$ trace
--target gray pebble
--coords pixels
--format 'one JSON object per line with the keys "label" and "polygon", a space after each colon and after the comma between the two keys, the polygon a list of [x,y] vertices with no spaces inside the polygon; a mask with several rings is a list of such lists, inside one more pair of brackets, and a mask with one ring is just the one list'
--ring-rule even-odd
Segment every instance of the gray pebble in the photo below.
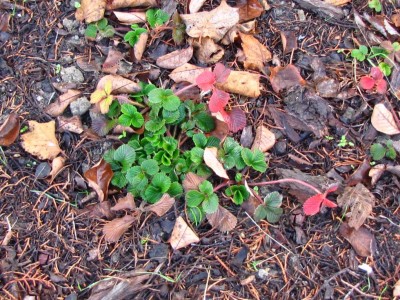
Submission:
{"label": "gray pebble", "polygon": [[91,105],[89,101],[86,97],[80,97],[75,101],[70,104],[70,108],[72,115],[76,116],[80,116],[84,114],[88,111],[91,106]]}

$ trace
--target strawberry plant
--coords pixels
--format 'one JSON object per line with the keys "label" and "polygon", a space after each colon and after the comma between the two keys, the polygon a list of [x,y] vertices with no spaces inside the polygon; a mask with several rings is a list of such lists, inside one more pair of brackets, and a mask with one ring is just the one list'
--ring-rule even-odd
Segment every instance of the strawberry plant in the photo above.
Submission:
{"label": "strawberry plant", "polygon": [[273,192],[268,194],[264,197],[264,203],[258,206],[255,212],[255,213],[254,217],[256,221],[259,221],[263,219],[267,219],[269,223],[274,223],[278,222],[280,217],[283,213],[283,209],[280,207],[282,203],[282,195],[277,192]]}
{"label": "strawberry plant", "polygon": [[225,192],[226,196],[231,197],[233,202],[238,205],[240,205],[246,200],[249,198],[250,194],[249,192],[244,185],[233,185],[229,187],[225,190]]}
{"label": "strawberry plant", "polygon": [[95,91],[91,94],[91,98],[90,102],[99,105],[101,113],[104,114],[108,113],[109,109],[110,106],[114,98],[115,97],[111,94],[112,90],[112,81],[106,81],[105,86],[104,84],[104,89],[99,89]]}
{"label": "strawberry plant", "polygon": [[98,34],[102,37],[112,37],[115,33],[113,26],[109,25],[108,24],[108,20],[104,18],[96,22],[88,24],[88,26],[85,31],[85,36],[89,38],[95,39],[96,38]]}
{"label": "strawberry plant", "polygon": [[377,67],[372,67],[369,75],[364,75],[366,76],[361,77],[359,83],[361,88],[368,91],[372,92],[376,92],[380,94],[385,94],[387,90],[387,85],[386,81],[383,77],[383,74],[381,70]]}
{"label": "strawberry plant", "polygon": [[118,119],[119,123],[123,126],[129,127],[131,126],[136,128],[140,128],[144,123],[144,119],[142,115],[138,112],[136,107],[134,105],[128,104],[123,104],[121,107],[121,114]]}
{"label": "strawberry plant", "polygon": [[370,152],[373,159],[373,160],[378,161],[386,157],[392,160],[395,160],[397,155],[396,156],[396,151],[393,146],[393,141],[389,140],[388,139],[385,146],[380,143],[375,143],[371,145]]}
{"label": "strawberry plant", "polygon": [[153,8],[146,11],[146,17],[147,21],[151,27],[152,28],[162,25],[169,20],[169,15],[164,11],[160,9],[157,9]]}
{"label": "strawberry plant", "polygon": [[124,40],[129,43],[129,44],[132,48],[138,41],[141,34],[146,32],[148,31],[144,28],[138,27],[140,26],[136,24],[132,24],[131,27],[132,30],[126,33],[124,37]]}
{"label": "strawberry plant", "polygon": [[206,214],[211,214],[215,212],[218,208],[219,200],[217,195],[213,191],[213,185],[208,181],[206,180],[199,184],[198,190],[192,190],[187,192],[185,196],[187,207],[188,205],[189,216],[195,224],[199,224],[204,218]]}

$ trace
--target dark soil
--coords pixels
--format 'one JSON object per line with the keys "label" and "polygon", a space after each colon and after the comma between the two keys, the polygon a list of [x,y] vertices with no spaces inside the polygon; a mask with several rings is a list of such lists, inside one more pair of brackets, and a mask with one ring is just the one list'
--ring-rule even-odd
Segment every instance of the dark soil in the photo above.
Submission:
{"label": "dark soil", "polygon": [[[344,214],[339,208],[321,213],[299,222],[296,218],[303,218],[300,203],[283,188],[271,187],[269,191],[280,190],[284,195],[284,214],[276,226],[265,222],[255,224],[241,208],[231,205],[229,200],[223,200],[225,205],[238,219],[238,226],[231,232],[223,234],[205,223],[196,229],[201,242],[174,252],[167,242],[176,218],[184,212],[183,201],[178,201],[173,210],[162,218],[144,214],[116,244],[105,243],[101,229],[105,221],[80,214],[80,210],[92,203],[82,203],[82,199],[92,190],[82,180],[84,171],[98,161],[107,149],[112,147],[113,140],[90,140],[73,133],[56,133],[67,160],[66,167],[53,182],[35,177],[36,167],[42,162],[24,151],[19,140],[9,147],[3,147],[0,153],[0,241],[4,240],[10,225],[13,233],[10,240],[0,246],[0,299],[85,299],[94,294],[93,286],[132,270],[151,271],[124,298],[131,299],[392,299],[394,284],[400,279],[399,178],[387,172],[374,187],[366,177],[364,182],[378,201],[365,225],[376,236],[378,252],[367,258],[356,255],[351,245],[337,233]],[[254,128],[261,119],[281,136],[268,157],[269,167],[266,173],[249,181],[260,181],[278,178],[277,169],[297,169],[312,175],[336,174],[336,179],[347,180],[369,155],[370,146],[379,136],[370,123],[372,107],[386,97],[356,92],[353,96],[324,98],[293,89],[283,96],[273,93],[269,82],[265,80],[266,91],[257,99],[246,99],[247,124]],[[47,122],[53,119],[43,111],[59,94],[51,84],[61,80],[56,67],[77,66],[76,59],[83,55],[100,55],[100,46],[112,46],[121,37],[94,42],[86,41],[83,35],[85,25],[81,24],[70,33],[63,25],[63,19],[75,20],[73,1],[28,1],[21,3],[26,9],[16,9],[7,32],[0,32],[0,109],[2,122],[12,111],[20,116],[23,129],[29,120]],[[342,20],[325,18],[312,9],[303,9],[293,1],[270,1],[271,9],[257,19],[257,38],[266,45],[283,66],[292,63],[299,68],[304,79],[313,83],[312,58],[319,58],[325,67],[327,76],[340,81],[340,92],[357,86],[354,73],[366,74],[370,67],[363,63],[355,64],[336,50],[354,48],[354,41],[363,42],[354,20],[354,10],[374,14],[365,1],[354,1],[340,8],[348,15]],[[291,124],[293,132],[283,131],[272,111],[298,113],[309,127],[306,131]],[[171,37],[168,33],[154,37],[153,44],[146,50],[142,64],[134,64],[131,72],[140,72],[155,61],[151,53]],[[291,31],[298,40],[299,49],[292,54],[283,54],[280,35],[282,31]],[[93,92],[101,73],[83,71],[84,81],[77,86],[87,97]],[[222,62],[233,69],[241,69],[241,64],[235,61],[236,46],[229,46]],[[382,1],[384,12],[388,18],[398,10],[390,1]],[[345,133],[355,147],[338,148],[337,143]],[[308,97],[320,97],[316,107],[302,106]],[[387,97],[396,112],[400,110],[399,101],[388,92]],[[373,274],[369,276],[357,266],[365,263],[373,268]],[[113,204],[124,193],[116,190],[109,198]],[[161,79],[169,86],[167,70],[161,70]],[[0,15],[13,12],[1,6],[4,1],[0,0]],[[206,2],[206,10],[218,5],[214,2]],[[306,21],[299,21],[300,12],[305,13]],[[90,127],[89,117],[84,115],[84,123]],[[181,2],[177,10],[184,10]],[[105,299],[116,299],[110,294]],[[261,188],[261,194],[269,190]]]}

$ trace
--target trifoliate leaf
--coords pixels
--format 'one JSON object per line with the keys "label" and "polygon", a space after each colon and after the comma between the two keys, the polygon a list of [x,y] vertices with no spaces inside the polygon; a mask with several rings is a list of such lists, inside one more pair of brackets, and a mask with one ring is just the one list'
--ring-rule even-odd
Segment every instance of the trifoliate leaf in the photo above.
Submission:
{"label": "trifoliate leaf", "polygon": [[97,27],[101,30],[105,29],[108,24],[108,20],[105,18],[102,19],[98,21],[97,22]]}
{"label": "trifoliate leaf", "polygon": [[382,145],[378,143],[376,143],[372,145],[370,149],[371,157],[372,155],[373,160],[377,161],[382,159],[385,157],[386,151],[385,147]]}
{"label": "trifoliate leaf", "polygon": [[149,131],[154,132],[154,133],[160,130],[164,127],[165,123],[165,120],[157,119],[153,119],[151,120],[146,122],[145,124],[145,128]]}
{"label": "trifoliate leaf", "polygon": [[261,151],[256,149],[253,153],[249,148],[243,148],[241,152],[241,156],[246,165],[251,167],[255,170],[261,172],[265,172],[267,168],[264,155]]}
{"label": "trifoliate leaf", "polygon": [[141,167],[143,171],[147,173],[148,175],[152,176],[159,172],[158,162],[156,160],[152,159],[146,159],[148,160],[144,160],[141,164]]}
{"label": "trifoliate leaf", "polygon": [[205,198],[204,195],[200,192],[196,190],[191,190],[187,192],[185,196],[186,202],[188,207],[196,207],[200,205]]}
{"label": "trifoliate leaf", "polygon": [[205,148],[207,144],[207,137],[202,133],[197,133],[192,136],[192,138],[194,143],[196,147],[203,148]]}
{"label": "trifoliate leaf", "polygon": [[125,103],[121,105],[121,112],[126,115],[130,116],[134,116],[135,113],[137,113],[137,108],[133,105]]}
{"label": "trifoliate leaf", "polygon": [[89,24],[85,31],[85,36],[91,38],[95,39],[97,34],[97,28],[95,24]]}
{"label": "trifoliate leaf", "polygon": [[175,197],[181,195],[183,193],[183,189],[181,184],[179,182],[175,181],[173,182],[172,182],[170,187],[167,192],[170,196]]}
{"label": "trifoliate leaf", "polygon": [[136,157],[136,153],[134,149],[128,145],[124,144],[117,149],[114,154],[114,160],[115,160],[121,163],[123,168],[122,172],[127,172],[129,168],[135,161]]}
{"label": "trifoliate leaf", "polygon": [[159,189],[161,193],[166,193],[170,187],[171,186],[171,182],[170,178],[163,173],[157,173],[153,178],[150,184]]}
{"label": "trifoliate leaf", "polygon": [[169,19],[169,15],[165,12],[162,10],[153,8],[146,11],[146,19],[152,28],[162,25]]}
{"label": "trifoliate leaf", "polygon": [[219,202],[218,198],[216,194],[213,194],[212,196],[207,199],[205,199],[202,203],[202,207],[205,213],[207,214],[211,214],[217,211],[218,209]]}
{"label": "trifoliate leaf", "polygon": [[267,194],[264,199],[264,203],[270,207],[280,207],[282,203],[283,196],[278,192],[275,191]]}
{"label": "trifoliate leaf", "polygon": [[205,132],[211,132],[215,127],[215,122],[213,118],[208,113],[204,112],[197,113],[194,117],[195,122],[198,128]]}
{"label": "trifoliate leaf", "polygon": [[204,194],[209,196],[213,194],[213,185],[208,181],[206,180],[201,183],[200,182],[199,188],[200,192]]}

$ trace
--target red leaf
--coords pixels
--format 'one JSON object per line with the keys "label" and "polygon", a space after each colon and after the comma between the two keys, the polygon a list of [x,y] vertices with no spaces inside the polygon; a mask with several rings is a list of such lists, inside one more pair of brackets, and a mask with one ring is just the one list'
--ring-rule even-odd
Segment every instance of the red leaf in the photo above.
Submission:
{"label": "red leaf", "polygon": [[214,89],[211,97],[209,103],[209,110],[214,113],[218,112],[224,109],[225,106],[227,105],[230,98],[230,95],[227,93],[223,91],[218,89]]}
{"label": "red leaf", "polygon": [[364,76],[360,79],[359,83],[360,87],[366,90],[371,90],[374,86],[375,85],[375,81],[372,77],[368,76]]}
{"label": "red leaf", "polygon": [[235,133],[236,132],[242,129],[246,126],[246,116],[244,112],[244,111],[237,107],[236,107],[231,110],[231,111],[227,113],[228,117],[229,117],[227,121],[226,121],[230,130],[231,131]]}
{"label": "red leaf", "polygon": [[318,213],[320,209],[320,207],[322,203],[325,199],[323,194],[317,194],[309,198],[304,202],[303,207],[303,208],[305,215],[314,215]]}
{"label": "red leaf", "polygon": [[375,81],[376,89],[377,93],[381,94],[385,94],[387,90],[387,83],[385,79],[380,79]]}
{"label": "red leaf", "polygon": [[329,187],[328,188],[323,195],[324,195],[324,197],[325,199],[327,195],[336,191],[339,187],[339,185],[338,184],[334,184]]}
{"label": "red leaf", "polygon": [[370,71],[370,76],[376,81],[378,80],[383,79],[383,74],[380,68],[378,67],[372,67]]}
{"label": "red leaf", "polygon": [[216,78],[216,82],[218,83],[222,83],[226,81],[230,74],[231,70],[227,68],[221,63],[217,63],[214,68],[213,72]]}
{"label": "red leaf", "polygon": [[325,198],[324,197],[322,204],[327,207],[332,208],[338,207],[337,206],[337,204]]}
{"label": "red leaf", "polygon": [[204,71],[203,73],[199,75],[196,79],[196,83],[199,88],[204,91],[207,91],[212,89],[216,81],[216,77],[214,73],[210,71]]}

